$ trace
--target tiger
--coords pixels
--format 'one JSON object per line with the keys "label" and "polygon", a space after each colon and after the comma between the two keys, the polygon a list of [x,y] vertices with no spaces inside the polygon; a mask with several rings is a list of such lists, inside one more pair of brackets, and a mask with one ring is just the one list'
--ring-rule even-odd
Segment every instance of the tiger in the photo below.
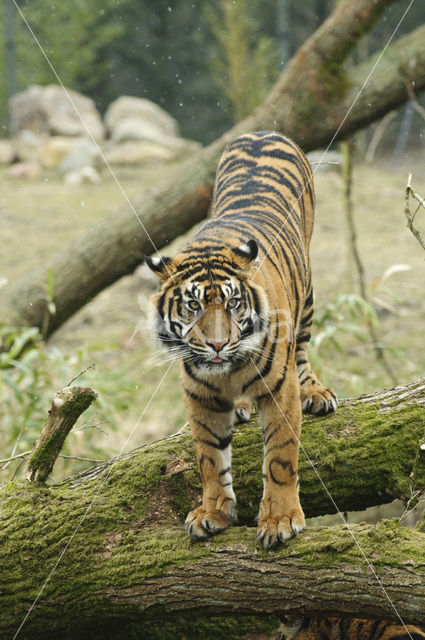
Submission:
{"label": "tiger", "polygon": [[298,489],[298,458],[302,411],[321,416],[336,410],[337,398],[333,390],[323,386],[311,367],[308,352],[313,314],[313,297],[309,251],[315,201],[311,167],[304,153],[291,139],[277,132],[267,131],[242,134],[227,145],[220,159],[213,191],[210,217],[195,234],[192,240],[173,257],[154,256],[146,258],[147,265],[160,279],[160,288],[151,299],[150,317],[154,335],[167,352],[179,360],[184,403],[194,442],[202,484],[202,503],[187,515],[184,526],[193,541],[204,540],[222,531],[237,520],[236,501],[232,479],[231,446],[234,422],[249,420],[252,404],[256,405],[264,438],[263,491],[257,518],[257,538],[267,550],[301,533],[305,525]]}
{"label": "tiger", "polygon": [[279,629],[282,633],[281,640],[420,640],[425,639],[425,633],[415,626],[409,624],[404,625],[400,622],[351,618],[339,618],[335,617],[325,618],[303,617],[305,618],[287,617]]}

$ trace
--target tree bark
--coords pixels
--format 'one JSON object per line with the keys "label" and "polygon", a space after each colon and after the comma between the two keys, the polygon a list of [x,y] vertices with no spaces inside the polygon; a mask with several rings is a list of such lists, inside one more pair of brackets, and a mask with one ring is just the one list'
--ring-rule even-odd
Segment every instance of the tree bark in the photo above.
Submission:
{"label": "tree bark", "polygon": [[[233,475],[239,506],[240,523],[207,542],[192,544],[181,527],[187,511],[197,505],[201,490],[190,433],[184,432],[141,448],[53,486],[40,488],[28,482],[8,483],[0,495],[0,637],[30,639],[77,638],[220,638],[253,637],[252,633],[277,630],[280,613],[315,613],[396,619],[396,610],[406,623],[425,624],[425,533],[405,528],[394,520],[372,525],[340,526],[310,528],[277,550],[267,552],[255,543],[254,518],[261,494],[262,433],[254,418],[249,424],[235,427]],[[425,379],[413,384],[343,402],[337,413],[327,417],[304,419],[300,465],[301,501],[308,516],[334,512],[336,503],[341,511],[383,503],[395,497],[409,498],[410,492],[425,485],[424,430]]]}
{"label": "tree bark", "polygon": [[[341,0],[331,15],[295,55],[263,104],[251,115],[209,146],[184,163],[170,175],[150,188],[140,201],[135,203],[133,211],[123,209],[91,228],[36,274],[30,274],[20,285],[3,288],[5,314],[10,322],[43,328],[46,337],[103,289],[124,275],[131,273],[154,248],[162,248],[175,237],[187,231],[207,215],[218,158],[227,143],[241,133],[252,130],[271,129],[280,131],[290,136],[306,151],[329,144],[332,139],[341,139],[377,119],[406,100],[410,83],[419,91],[425,87],[425,26],[420,27],[388,47],[372,75],[368,77],[378,56],[374,56],[360,65],[346,70],[344,62],[360,37],[370,29],[381,14],[394,0]],[[51,313],[51,301],[46,293],[49,267],[54,276],[55,288],[53,298],[55,313]]]}

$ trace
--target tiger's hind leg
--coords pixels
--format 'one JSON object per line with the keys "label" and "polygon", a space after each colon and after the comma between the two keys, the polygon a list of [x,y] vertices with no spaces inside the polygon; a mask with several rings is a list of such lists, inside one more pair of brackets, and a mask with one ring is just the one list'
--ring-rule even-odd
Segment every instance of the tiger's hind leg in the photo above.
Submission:
{"label": "tiger's hind leg", "polygon": [[336,411],[337,405],[337,397],[332,388],[325,388],[314,372],[309,361],[308,347],[311,335],[311,328],[313,317],[313,293],[310,281],[308,292],[305,301],[299,329],[297,335],[296,358],[296,363],[300,387],[301,402],[303,413],[310,413],[316,415],[323,415]]}
{"label": "tiger's hind leg", "polygon": [[235,402],[236,418],[236,424],[245,423],[249,422],[251,416],[252,410],[252,403],[249,398],[244,396],[240,396]]}

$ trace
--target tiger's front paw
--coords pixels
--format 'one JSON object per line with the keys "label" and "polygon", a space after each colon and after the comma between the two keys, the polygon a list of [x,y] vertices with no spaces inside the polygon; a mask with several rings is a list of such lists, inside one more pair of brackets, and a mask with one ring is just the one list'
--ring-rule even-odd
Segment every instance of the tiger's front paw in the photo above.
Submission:
{"label": "tiger's front paw", "polygon": [[184,524],[184,528],[189,534],[193,541],[204,540],[219,533],[228,527],[229,525],[237,520],[236,508],[234,503],[227,505],[226,511],[217,509],[210,511],[206,511],[202,506],[188,513]]}
{"label": "tiger's front paw", "polygon": [[337,397],[332,388],[324,388],[321,384],[314,386],[311,385],[309,389],[301,389],[301,395],[302,409],[303,413],[309,413],[318,416],[325,415],[336,411],[337,405]]}
{"label": "tiger's front paw", "polygon": [[273,516],[265,516],[261,518],[258,523],[257,538],[263,544],[264,548],[269,549],[273,547],[279,542],[284,543],[289,539],[299,534],[305,528],[305,521],[302,509],[294,509],[288,514],[281,514]]}

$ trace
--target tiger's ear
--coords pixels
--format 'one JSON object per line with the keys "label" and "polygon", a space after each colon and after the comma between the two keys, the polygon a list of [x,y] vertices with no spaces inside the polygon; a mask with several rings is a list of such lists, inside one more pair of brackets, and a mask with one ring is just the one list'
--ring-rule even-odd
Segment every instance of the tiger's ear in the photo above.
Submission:
{"label": "tiger's ear", "polygon": [[257,243],[251,239],[238,247],[232,247],[232,251],[234,252],[239,259],[238,262],[242,269],[246,270],[250,267],[257,257],[258,253],[258,248]]}
{"label": "tiger's ear", "polygon": [[167,280],[171,275],[171,264],[173,259],[169,257],[165,257],[158,255],[153,257],[145,256],[145,260],[148,267],[163,281]]}

